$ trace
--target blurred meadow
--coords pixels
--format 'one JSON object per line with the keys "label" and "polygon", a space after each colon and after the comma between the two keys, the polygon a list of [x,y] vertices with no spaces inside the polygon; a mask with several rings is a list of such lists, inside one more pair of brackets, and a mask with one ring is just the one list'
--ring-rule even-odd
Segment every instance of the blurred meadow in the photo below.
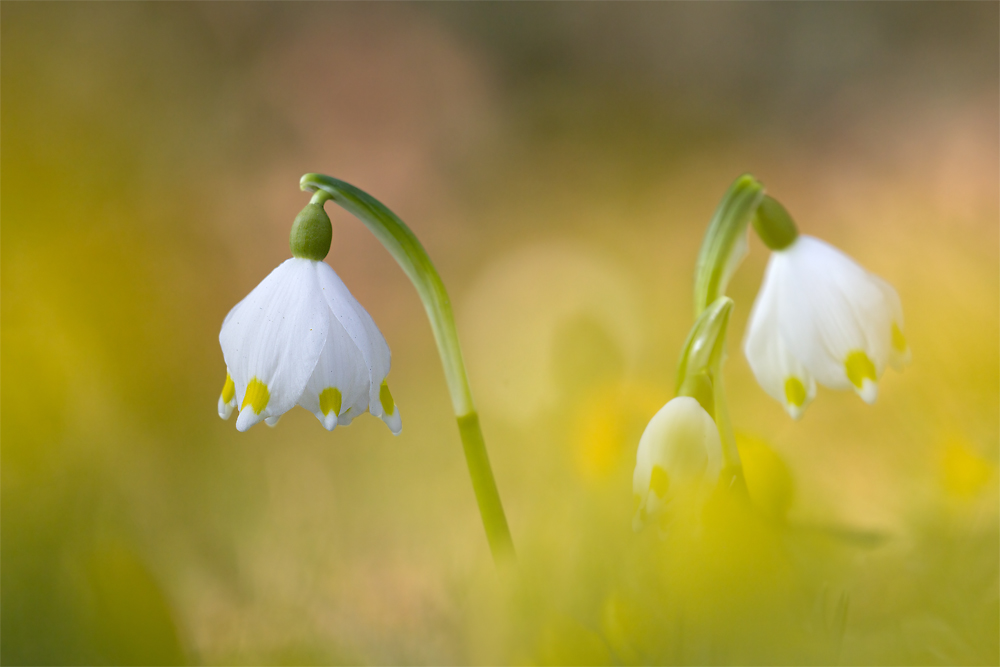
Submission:
{"label": "blurred meadow", "polygon": [[[1000,7],[995,3],[3,3],[1,7],[0,406],[0,660],[5,664],[720,664],[998,664],[1000,660],[998,429],[1000,406]],[[692,319],[692,274],[701,236],[726,187],[750,171],[789,208],[803,232],[828,240],[898,288],[914,362],[901,374],[886,372],[876,405],[823,388],[801,422],[794,422],[756,384],[739,345],[769,252],[758,240],[728,289],[735,302],[725,377],[753,506],[712,499],[701,526],[631,532],[631,477],[639,434],[673,392],[675,363]],[[289,224],[308,198],[297,186],[306,171],[330,174],[367,190],[399,215],[421,239],[449,288],[488,448],[519,556],[518,572],[498,577],[484,537],[433,337],[414,288],[369,231],[330,202],[335,241],[327,260],[377,322],[394,353],[390,382],[404,422],[398,439],[371,415],[330,433],[302,408],[243,434],[215,414],[226,371],[217,339],[224,315],[288,255]]]}

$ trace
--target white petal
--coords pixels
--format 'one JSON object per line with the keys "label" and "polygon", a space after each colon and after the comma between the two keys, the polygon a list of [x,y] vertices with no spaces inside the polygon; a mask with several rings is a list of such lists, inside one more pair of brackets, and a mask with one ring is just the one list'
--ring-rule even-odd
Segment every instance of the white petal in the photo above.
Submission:
{"label": "white petal", "polygon": [[[329,311],[318,285],[313,265],[317,263],[307,259],[293,258],[282,263],[227,315],[220,333],[220,342],[227,366],[235,384],[237,401],[241,410],[236,426],[241,432],[267,417],[278,417],[297,403],[313,371],[326,340],[329,323]],[[266,400],[256,384],[252,384],[255,380],[266,387]],[[256,388],[250,397],[245,396],[250,385]],[[256,406],[247,399],[257,397]]]}
{"label": "white petal", "polygon": [[388,415],[383,411],[381,418],[393,434],[398,436],[401,432],[402,425],[401,424],[401,418],[398,405],[395,405],[392,414]]}
{"label": "white petal", "polygon": [[[722,467],[721,439],[714,421],[695,399],[688,397],[678,397],[668,402],[650,421],[640,439],[633,479],[633,492],[639,502],[632,527],[640,528],[645,517],[662,512],[678,493],[693,493],[699,496],[717,481]],[[658,482],[658,475],[664,481]]]}
{"label": "white petal", "polygon": [[323,417],[321,421],[324,426],[328,431],[332,431],[339,423],[338,416],[335,411],[331,411]]}
{"label": "white petal", "polygon": [[778,273],[774,271],[775,259],[773,254],[752,310],[744,342],[744,353],[758,382],[768,395],[782,403],[793,419],[800,419],[807,405],[815,398],[816,388],[815,381],[804,365],[793,356],[782,336],[778,321]]}
{"label": "white petal", "polygon": [[332,312],[360,351],[369,372],[368,407],[372,414],[380,417],[383,411],[378,396],[381,383],[389,372],[391,364],[391,354],[383,336],[368,313],[353,296],[331,267],[324,262],[315,262],[320,288]]}
{"label": "white petal", "polygon": [[218,402],[218,414],[224,420],[228,420],[236,406],[235,386],[227,368],[227,375]]}
{"label": "white petal", "polygon": [[280,415],[273,417],[267,417],[264,422],[270,427],[275,427],[278,423],[281,417]]}
{"label": "white petal", "polygon": [[870,274],[847,256],[831,246],[812,237],[800,236],[788,249],[775,252],[772,260],[777,279],[777,302],[779,330],[790,351],[820,383],[835,389],[856,388],[848,378],[844,364],[852,353],[863,352],[873,364],[876,378],[881,376],[889,357],[889,333],[891,329],[891,316],[883,293]]}
{"label": "white petal", "polygon": [[401,432],[401,418],[398,405],[395,401],[390,391],[387,383],[383,380],[380,386],[379,395],[379,404],[382,409],[380,417],[394,435],[398,436]]}
{"label": "white petal", "polygon": [[[369,392],[369,371],[360,350],[334,315],[328,310],[330,321],[326,342],[313,372],[299,401],[302,406],[314,414],[329,431],[339,423],[339,415],[350,409],[356,414],[363,412],[368,408]],[[334,388],[340,395],[340,408],[334,411],[325,400],[321,401],[321,393]]]}
{"label": "white petal", "polygon": [[352,422],[354,418],[358,416],[359,412],[356,412],[352,409],[348,409],[339,415],[337,424],[340,426],[345,427],[349,426]]}
{"label": "white petal", "polygon": [[862,386],[859,388],[855,388],[856,392],[867,404],[872,404],[876,401],[878,392],[878,383],[865,377],[862,381]]}

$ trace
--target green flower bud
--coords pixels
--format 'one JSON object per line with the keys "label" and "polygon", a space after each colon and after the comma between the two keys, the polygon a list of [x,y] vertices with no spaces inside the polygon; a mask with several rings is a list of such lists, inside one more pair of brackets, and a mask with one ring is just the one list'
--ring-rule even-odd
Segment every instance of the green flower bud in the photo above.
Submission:
{"label": "green flower bud", "polygon": [[757,208],[752,224],[758,235],[768,248],[776,251],[785,249],[795,241],[798,235],[797,228],[787,211],[778,201],[769,196],[765,195],[763,199]]}
{"label": "green flower bud", "polygon": [[332,224],[321,203],[311,202],[296,216],[292,226],[289,240],[291,251],[294,257],[320,261],[324,259],[330,250],[332,239]]}

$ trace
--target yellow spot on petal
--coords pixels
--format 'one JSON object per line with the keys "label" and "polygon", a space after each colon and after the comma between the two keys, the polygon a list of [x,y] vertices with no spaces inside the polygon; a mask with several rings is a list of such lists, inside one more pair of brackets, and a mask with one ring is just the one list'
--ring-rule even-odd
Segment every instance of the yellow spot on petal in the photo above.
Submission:
{"label": "yellow spot on petal", "polygon": [[339,415],[342,404],[342,395],[339,389],[335,387],[328,387],[319,394],[319,404],[321,412],[326,416],[332,411],[334,414]]}
{"label": "yellow spot on petal", "polygon": [[394,412],[395,406],[393,398],[388,387],[387,383],[384,379],[380,388],[379,396],[382,407],[387,416],[391,416]]}
{"label": "yellow spot on petal", "polygon": [[269,401],[270,395],[267,385],[257,378],[252,378],[247,387],[241,409],[245,409],[249,405],[256,414],[260,414],[266,407]]}
{"label": "yellow spot on petal", "polygon": [[650,488],[655,492],[658,497],[663,498],[666,496],[669,486],[669,479],[665,470],[660,465],[655,465],[652,470],[650,482]]}
{"label": "yellow spot on petal", "polygon": [[891,333],[891,343],[893,348],[899,352],[906,352],[908,345],[904,335],[896,323],[893,323]]}
{"label": "yellow spot on petal", "polygon": [[848,354],[845,363],[845,368],[847,376],[851,383],[859,390],[863,388],[864,380],[869,378],[873,383],[877,381],[875,367],[867,354],[861,351],[855,351]]}
{"label": "yellow spot on petal", "polygon": [[224,404],[228,404],[233,399],[235,392],[235,384],[228,372],[227,373],[226,379],[222,390],[221,397]]}
{"label": "yellow spot on petal", "polygon": [[798,407],[802,407],[807,397],[807,393],[804,385],[801,380],[793,376],[788,378],[785,383],[785,394],[787,402],[791,405]]}

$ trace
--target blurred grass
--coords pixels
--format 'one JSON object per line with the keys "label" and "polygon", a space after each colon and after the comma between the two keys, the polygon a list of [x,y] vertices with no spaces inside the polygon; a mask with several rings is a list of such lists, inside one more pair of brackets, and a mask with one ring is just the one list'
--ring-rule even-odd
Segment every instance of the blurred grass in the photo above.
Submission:
{"label": "blurred grass", "polygon": [[[0,370],[0,660],[5,664],[653,663],[998,664],[998,424],[1000,417],[997,6],[989,4],[518,5],[4,4],[0,5]],[[828,239],[898,287],[915,361],[902,375],[887,374],[873,409],[848,394],[823,391],[799,424],[757,388],[737,344],[767,256],[758,243],[729,290],[736,302],[726,379],[749,485],[749,504],[719,493],[701,520],[632,534],[630,480],[637,440],[650,416],[669,398],[676,356],[690,323],[690,277],[703,228],[733,176],[751,170],[786,204],[804,231]],[[287,255],[288,225],[304,201],[296,183],[307,170],[331,173],[371,191],[411,225],[435,259],[452,295],[489,448],[522,563],[516,581],[497,581],[479,523],[433,342],[411,285],[359,224],[337,213],[331,263],[380,325],[394,353],[393,386],[405,426],[397,440],[372,418],[328,435],[303,410],[243,435],[214,415],[225,372],[216,336],[225,312]]]}

